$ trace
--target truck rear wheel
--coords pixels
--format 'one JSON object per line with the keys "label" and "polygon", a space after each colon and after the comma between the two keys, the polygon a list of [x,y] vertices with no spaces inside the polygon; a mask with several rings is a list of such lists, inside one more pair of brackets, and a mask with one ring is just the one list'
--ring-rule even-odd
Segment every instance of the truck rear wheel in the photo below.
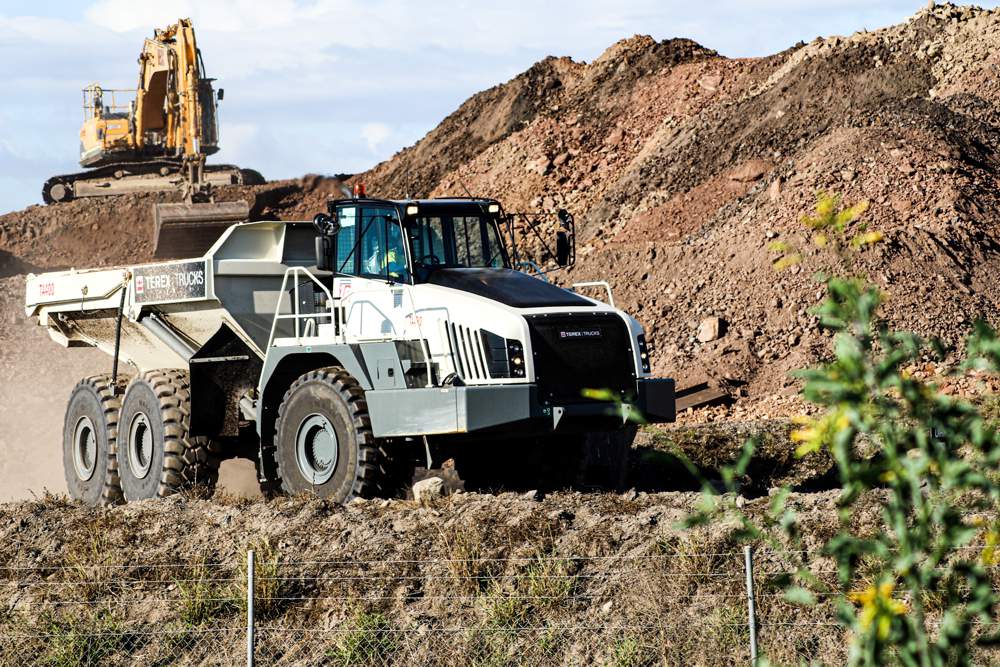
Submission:
{"label": "truck rear wheel", "polygon": [[187,371],[181,370],[153,370],[140,375],[129,384],[122,402],[120,418],[119,471],[124,497],[130,501],[167,496],[183,491],[191,491],[201,496],[211,495],[217,482],[220,459],[217,445],[208,438],[190,436],[190,389]]}
{"label": "truck rear wheel", "polygon": [[71,394],[65,415],[63,439],[63,459],[65,476],[70,496],[91,506],[116,504],[122,501],[116,457],[116,444],[120,406],[120,401],[113,390],[110,376],[102,375],[84,379],[77,384]]}
{"label": "truck rear wheel", "polygon": [[275,455],[278,476],[284,493],[311,492],[339,503],[344,503],[355,497],[372,497],[379,493],[382,482],[387,478],[384,453],[380,451],[373,436],[364,393],[357,380],[341,367],[328,367],[309,372],[296,379],[285,394],[279,409],[276,426]]}

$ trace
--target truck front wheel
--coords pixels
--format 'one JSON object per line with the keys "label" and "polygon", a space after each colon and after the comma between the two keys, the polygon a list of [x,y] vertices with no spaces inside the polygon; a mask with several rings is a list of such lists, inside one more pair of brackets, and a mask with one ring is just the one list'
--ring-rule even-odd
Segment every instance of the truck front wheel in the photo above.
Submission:
{"label": "truck front wheel", "polygon": [[182,370],[153,370],[138,376],[129,384],[122,402],[118,454],[119,471],[122,490],[126,499],[132,501],[155,497],[165,497],[181,491],[191,491],[200,496],[211,496],[218,478],[219,452],[216,444],[207,438],[191,436],[189,432],[190,416],[190,388],[187,372]]}
{"label": "truck front wheel", "polygon": [[70,496],[89,505],[113,505],[122,501],[116,458],[116,443],[120,405],[120,401],[113,390],[110,376],[102,375],[84,379],[77,384],[70,397],[64,421],[63,448],[64,471]]}
{"label": "truck front wheel", "polygon": [[285,394],[279,409],[276,427],[275,454],[277,469],[283,492],[290,494],[309,492],[343,504],[354,497],[371,497],[377,495],[386,474],[384,457],[373,436],[364,392],[355,379],[341,367],[328,367],[308,372],[296,379]]}
{"label": "truck front wheel", "polygon": [[606,490],[622,491],[626,490],[629,482],[631,462],[631,449],[638,430],[635,425],[630,424],[617,431],[588,433],[580,443],[578,476],[580,484],[586,487],[595,487]]}

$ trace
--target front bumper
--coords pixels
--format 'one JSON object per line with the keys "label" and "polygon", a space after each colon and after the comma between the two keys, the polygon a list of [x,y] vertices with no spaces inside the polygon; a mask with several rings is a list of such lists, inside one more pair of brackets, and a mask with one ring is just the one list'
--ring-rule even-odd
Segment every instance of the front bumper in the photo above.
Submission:
{"label": "front bumper", "polygon": [[675,385],[672,379],[639,379],[637,383],[636,401],[633,405],[593,401],[560,405],[546,405],[540,400],[537,385],[526,384],[420,388],[366,391],[366,398],[374,435],[378,437],[393,437],[519,430],[523,433],[582,430],[606,430],[621,426],[629,421],[651,423],[672,422],[675,417]]}

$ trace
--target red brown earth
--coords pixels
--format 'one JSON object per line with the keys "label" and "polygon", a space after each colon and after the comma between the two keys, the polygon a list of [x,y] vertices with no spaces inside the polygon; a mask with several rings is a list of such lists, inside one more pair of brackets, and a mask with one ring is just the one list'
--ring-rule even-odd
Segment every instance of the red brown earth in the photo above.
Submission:
{"label": "red brown earth", "polygon": [[[421,141],[358,177],[373,195],[391,197],[477,194],[499,198],[509,210],[573,210],[577,215],[579,260],[558,281],[609,280],[617,303],[644,323],[653,346],[655,371],[684,383],[705,378],[739,388],[740,399],[728,413],[705,412],[705,418],[789,415],[803,410],[788,372],[813,362],[829,348],[808,311],[823,295],[812,274],[828,267],[819,253],[807,251],[802,265],[778,274],[768,244],[778,237],[809,247],[800,218],[811,209],[819,190],[842,194],[846,202],[869,201],[864,222],[886,240],[859,255],[859,270],[888,294],[885,312],[893,325],[959,342],[975,319],[1000,320],[1000,289],[995,278],[1000,240],[997,176],[1000,171],[1000,87],[994,73],[1000,59],[1000,11],[942,5],[922,11],[905,23],[877,31],[817,40],[765,58],[729,59],[689,41],[634,37],[615,44],[592,63],[550,57],[512,80],[472,97]],[[80,375],[106,369],[100,354],[60,350],[20,314],[22,275],[29,271],[141,261],[151,256],[152,204],[167,197],[135,195],[28,209],[0,216],[0,274],[6,287],[0,324],[4,418],[0,427],[0,447],[14,446],[24,435],[16,396],[45,396],[25,419],[51,421],[45,437],[58,438],[63,398]],[[340,195],[339,180],[309,175],[301,179],[221,191],[220,199],[250,199],[254,218],[304,219],[323,209],[327,198]],[[722,336],[700,343],[698,324],[707,317],[723,318]]]}

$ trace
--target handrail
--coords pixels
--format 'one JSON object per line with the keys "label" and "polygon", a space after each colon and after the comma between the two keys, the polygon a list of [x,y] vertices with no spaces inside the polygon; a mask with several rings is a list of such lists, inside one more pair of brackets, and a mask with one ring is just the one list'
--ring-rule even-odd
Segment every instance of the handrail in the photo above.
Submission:
{"label": "handrail", "polygon": [[[303,267],[289,267],[284,273],[267,346],[269,348],[273,346],[278,322],[279,320],[288,319],[294,320],[295,326],[295,336],[296,344],[301,344],[301,339],[299,322],[303,319],[322,318],[329,317],[331,322],[335,322],[334,300],[330,291],[307,269]],[[298,280],[299,274],[303,274],[323,291],[327,298],[327,306],[329,314],[318,313],[300,314],[299,286],[302,281]],[[295,277],[293,306],[292,313],[285,314],[281,313],[282,303],[282,296],[287,292],[287,283],[290,276]]]}
{"label": "handrail", "polygon": [[[527,267],[533,269],[535,275],[546,282],[550,282],[546,275],[546,272],[535,262],[531,260],[525,260],[517,263],[515,269],[521,271],[520,267]],[[534,275],[529,273],[524,272],[528,275]]]}
{"label": "handrail", "polygon": [[571,286],[575,291],[577,287],[602,287],[606,290],[608,297],[608,302],[611,307],[614,307],[614,302],[611,287],[607,281],[590,281],[586,282],[574,283]]}
{"label": "handrail", "polygon": [[[427,382],[426,387],[430,388],[436,386],[433,381],[432,364],[427,341],[423,333],[421,323],[417,313],[411,285],[404,283],[397,283],[390,287],[390,295],[391,289],[400,288],[409,296],[413,321],[417,328],[422,351],[424,355],[427,372]],[[350,311],[343,303],[360,294],[372,293],[385,294],[386,290],[379,288],[367,288],[358,290],[353,289],[344,295],[341,299],[345,314],[344,321],[346,327]]]}

